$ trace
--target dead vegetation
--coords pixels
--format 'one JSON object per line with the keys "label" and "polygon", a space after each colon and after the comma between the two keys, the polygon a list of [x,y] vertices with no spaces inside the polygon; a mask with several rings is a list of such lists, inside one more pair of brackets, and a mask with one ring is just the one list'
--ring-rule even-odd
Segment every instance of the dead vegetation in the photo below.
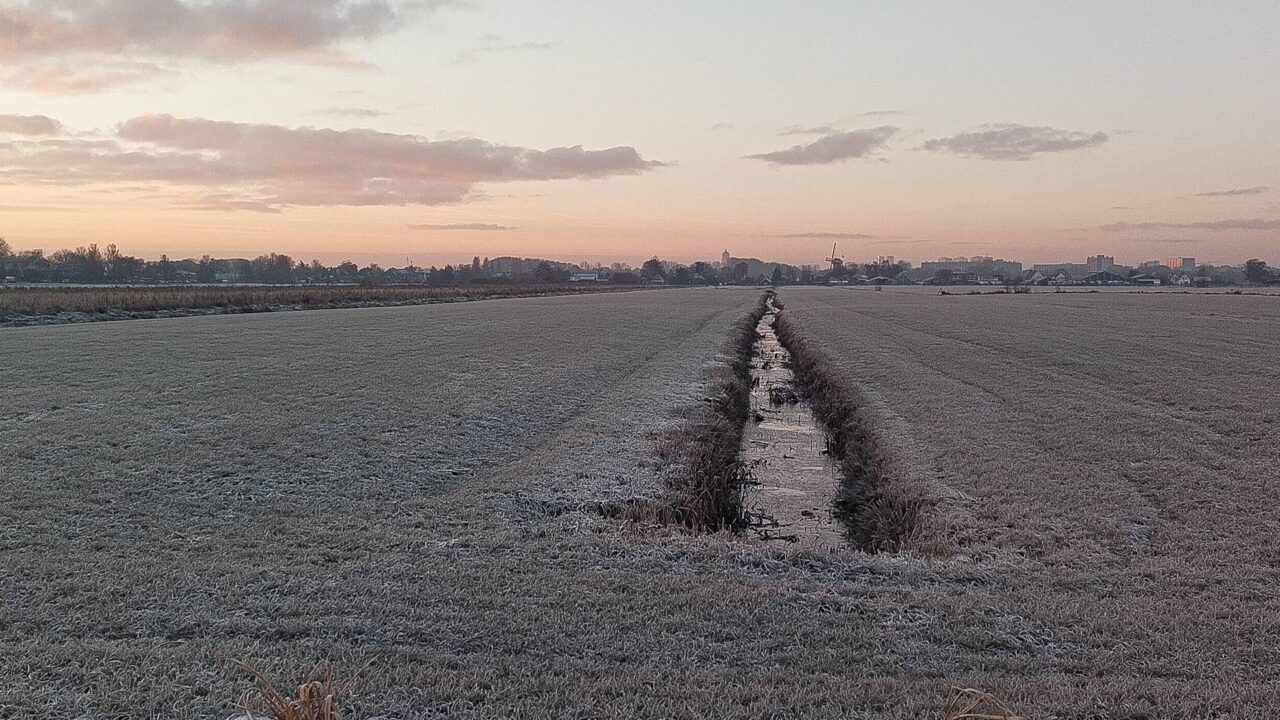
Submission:
{"label": "dead vegetation", "polygon": [[942,720],[1023,720],[991,694],[976,689],[953,687],[949,692],[942,714]]}
{"label": "dead vegetation", "polygon": [[935,502],[922,489],[895,475],[865,402],[857,390],[788,319],[784,311],[776,317],[774,328],[779,340],[789,353],[797,385],[827,433],[827,447],[841,472],[841,485],[835,497],[835,516],[843,523],[847,537],[854,546],[866,552],[894,552],[907,548],[920,533],[928,508]]}
{"label": "dead vegetation", "polygon": [[[536,718],[942,718],[948,687],[981,688],[1022,718],[1271,720],[1280,704],[1279,524],[1280,318],[1251,297],[1186,297],[1033,295],[1017,303],[952,303],[928,294],[782,288],[788,317],[863,394],[890,460],[905,458],[965,514],[954,554],[819,552],[791,545],[729,541],[720,534],[623,532],[588,509],[600,497],[662,496],[649,433],[677,419],[672,408],[703,391],[707,368],[723,368],[724,329],[750,309],[757,292],[704,290],[344,312],[225,317],[190,323],[120,323],[0,330],[0,566],[0,718],[228,718],[251,682],[226,659],[254,657],[276,685],[328,657],[344,669],[375,659],[354,693],[337,696],[344,720]],[[517,495],[539,507],[512,510]],[[994,705],[968,711],[1000,717]]]}
{"label": "dead vegetation", "polygon": [[289,310],[405,305],[497,298],[626,291],[634,288],[594,284],[526,285],[507,284],[438,287],[424,286],[339,286],[321,285],[239,286],[175,285],[136,287],[51,286],[0,287],[0,326],[13,326],[189,315],[267,312]]}
{"label": "dead vegetation", "polygon": [[352,683],[360,673],[355,673],[346,682],[339,682],[335,663],[326,661],[318,664],[305,679],[298,684],[293,694],[280,690],[261,672],[252,665],[242,662],[237,664],[252,677],[258,686],[256,691],[248,691],[242,696],[240,705],[245,714],[241,720],[342,720],[342,700],[350,691]]}
{"label": "dead vegetation", "polygon": [[659,456],[667,466],[666,481],[671,495],[666,503],[632,512],[636,520],[682,524],[698,532],[742,529],[746,524],[743,496],[749,479],[749,472],[741,457],[743,429],[750,416],[751,360],[757,339],[757,326],[766,312],[773,293],[769,291],[762,296],[754,308],[734,325],[723,353],[727,360],[711,384],[710,391],[703,404],[683,423],[662,433],[656,444]]}

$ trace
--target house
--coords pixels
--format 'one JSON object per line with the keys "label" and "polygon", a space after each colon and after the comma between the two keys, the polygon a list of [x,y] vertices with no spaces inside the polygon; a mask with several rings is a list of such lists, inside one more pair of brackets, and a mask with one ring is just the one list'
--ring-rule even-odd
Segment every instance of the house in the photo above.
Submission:
{"label": "house", "polygon": [[594,272],[575,272],[570,274],[569,278],[569,282],[576,283],[590,283],[601,282],[600,273]]}
{"label": "house", "polygon": [[1193,277],[1189,274],[1179,274],[1174,276],[1170,280],[1170,285],[1175,285],[1185,287],[1190,287],[1193,283]]}
{"label": "house", "polygon": [[1101,271],[1086,276],[1080,280],[1080,284],[1101,286],[1120,285],[1128,284],[1128,279],[1109,271]]}
{"label": "house", "polygon": [[1153,275],[1145,274],[1139,274],[1129,278],[1130,282],[1136,285],[1145,286],[1159,286],[1162,284],[1161,279]]}

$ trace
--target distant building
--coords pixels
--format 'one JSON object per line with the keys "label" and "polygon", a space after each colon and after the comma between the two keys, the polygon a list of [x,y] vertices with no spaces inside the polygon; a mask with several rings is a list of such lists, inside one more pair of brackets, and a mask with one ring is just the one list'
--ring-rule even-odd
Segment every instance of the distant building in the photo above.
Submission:
{"label": "distant building", "polygon": [[942,258],[937,261],[921,263],[921,270],[926,278],[934,278],[939,271],[950,271],[953,276],[952,281],[958,284],[964,284],[970,281],[976,283],[980,277],[985,277],[995,284],[1018,281],[1022,277],[1023,269],[1021,262],[1010,261],[984,256],[969,258]]}
{"label": "distant building", "polygon": [[1128,279],[1124,277],[1109,271],[1099,271],[1083,278],[1080,282],[1085,285],[1124,285],[1128,283]]}
{"label": "distant building", "polygon": [[597,272],[578,272],[570,274],[569,281],[576,283],[590,282],[592,283],[602,281],[601,274]]}
{"label": "distant building", "polygon": [[1164,265],[1171,269],[1186,272],[1193,272],[1196,268],[1196,260],[1192,257],[1170,257],[1165,260]]}
{"label": "distant building", "polygon": [[1086,269],[1088,273],[1093,274],[1107,272],[1111,272],[1115,264],[1115,260],[1113,256],[1100,255],[1088,257],[1086,264]]}
{"label": "distant building", "polygon": [[728,250],[726,249],[722,252],[721,261],[721,267],[727,268],[731,266],[732,258]]}

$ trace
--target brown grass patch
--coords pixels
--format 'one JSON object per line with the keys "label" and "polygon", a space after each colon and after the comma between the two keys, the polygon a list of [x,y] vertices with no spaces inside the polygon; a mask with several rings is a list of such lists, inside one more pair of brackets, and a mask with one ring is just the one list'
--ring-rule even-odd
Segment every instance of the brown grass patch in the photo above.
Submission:
{"label": "brown grass patch", "polygon": [[258,686],[257,692],[248,691],[242,696],[241,707],[248,717],[275,720],[342,720],[341,698],[350,692],[351,684],[360,673],[355,673],[344,683],[338,682],[335,664],[327,661],[318,664],[304,680],[298,684],[292,696],[276,688],[261,672],[251,665],[241,662],[236,663],[252,676]]}
{"label": "brown grass patch", "polygon": [[84,315],[80,320],[128,319],[170,312],[194,314],[239,313],[297,309],[311,309],[448,302],[491,298],[626,291],[634,288],[605,285],[504,285],[498,284],[441,287],[419,286],[189,286],[120,287],[38,287],[0,288],[0,322],[23,325],[23,318],[47,318],[65,314]]}

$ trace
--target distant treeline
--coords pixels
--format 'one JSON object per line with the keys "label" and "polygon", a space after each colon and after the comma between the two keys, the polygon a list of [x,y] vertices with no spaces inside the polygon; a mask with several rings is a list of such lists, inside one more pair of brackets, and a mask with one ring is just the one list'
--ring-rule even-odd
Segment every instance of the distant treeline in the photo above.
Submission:
{"label": "distant treeline", "polygon": [[[438,286],[582,282],[625,284],[659,283],[676,285],[869,283],[924,284],[983,284],[981,274],[958,273],[945,269],[929,274],[927,262],[917,271],[907,262],[844,263],[836,259],[829,267],[795,266],[749,258],[730,258],[727,263],[696,262],[688,265],[651,258],[636,269],[617,262],[609,267],[516,257],[475,258],[469,263],[427,267],[383,268],[376,264],[361,266],[349,261],[330,266],[313,259],[309,264],[276,252],[249,259],[217,259],[210,256],[173,260],[164,255],[152,261],[125,254],[112,243],[103,250],[96,244],[46,254],[39,250],[16,251],[0,236],[0,282],[106,284],[260,284],[421,285]],[[1274,284],[1280,281],[1280,275],[1263,260],[1252,259],[1240,267],[1202,265],[1186,276],[1192,285]],[[1177,272],[1153,262],[1127,271],[1130,276],[1146,274],[1167,283]],[[1036,284],[1031,271],[1011,276],[991,275],[994,280],[1004,284]]]}
{"label": "distant treeline", "polygon": [[283,254],[271,253],[251,259],[219,259],[206,255],[198,259],[173,260],[163,255],[155,261],[124,254],[114,243],[101,250],[97,244],[58,251],[48,255],[39,250],[16,252],[0,237],[0,281],[31,283],[127,284],[311,284],[418,285],[448,286],[470,284],[564,283],[571,280],[620,284],[664,283],[677,284],[711,284],[785,279],[792,282],[814,280],[814,272],[777,264],[766,264],[773,272],[760,273],[760,260],[742,261],[728,267],[717,267],[701,262],[687,265],[665,262],[655,257],[636,269],[617,262],[609,267],[588,267],[549,260],[508,257],[474,258],[471,263],[426,267],[383,268],[374,263],[361,267],[350,261],[328,266],[316,260],[306,263]]}

